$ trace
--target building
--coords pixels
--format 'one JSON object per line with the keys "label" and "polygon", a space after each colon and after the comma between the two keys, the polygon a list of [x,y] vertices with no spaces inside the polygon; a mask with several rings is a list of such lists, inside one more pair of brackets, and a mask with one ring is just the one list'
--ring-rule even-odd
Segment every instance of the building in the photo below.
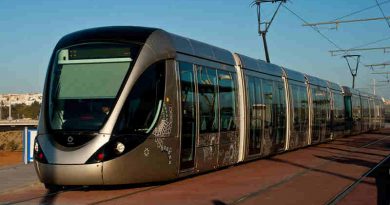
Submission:
{"label": "building", "polygon": [[0,94],[0,105],[3,106],[8,106],[10,102],[12,106],[13,105],[18,104],[23,104],[30,105],[35,102],[41,103],[42,101],[42,94],[40,93],[29,93],[27,94]]}

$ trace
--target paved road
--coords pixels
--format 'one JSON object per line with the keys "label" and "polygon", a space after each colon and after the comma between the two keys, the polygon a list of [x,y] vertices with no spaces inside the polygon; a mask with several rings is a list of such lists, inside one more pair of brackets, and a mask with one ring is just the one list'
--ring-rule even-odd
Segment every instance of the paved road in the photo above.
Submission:
{"label": "paved road", "polygon": [[0,168],[0,194],[27,187],[37,183],[38,179],[33,166],[32,164],[24,165],[25,164],[21,164],[19,165]]}
{"label": "paved road", "polygon": [[[342,202],[349,202],[348,197],[357,191],[361,190],[360,184],[369,188],[364,190],[366,195],[376,197],[365,197],[365,202],[369,204],[376,204],[377,186],[383,182],[371,176],[362,177],[379,163],[390,155],[390,136],[382,134],[365,134],[357,136],[339,139],[332,142],[305,148],[272,157],[243,164],[218,171],[189,178],[170,183],[137,186],[107,187],[73,187],[69,190],[58,193],[48,193],[41,184],[6,193],[0,194],[0,203],[37,204],[142,204],[210,204],[218,205],[229,204],[325,204],[331,202],[346,190],[350,190],[346,196],[337,199]],[[351,185],[360,181],[355,188],[350,189]]]}

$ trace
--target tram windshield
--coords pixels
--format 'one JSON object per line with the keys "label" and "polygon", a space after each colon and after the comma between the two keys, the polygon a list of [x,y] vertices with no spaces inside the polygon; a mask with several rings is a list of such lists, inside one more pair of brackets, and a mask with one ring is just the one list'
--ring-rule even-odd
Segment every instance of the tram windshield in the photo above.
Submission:
{"label": "tram windshield", "polygon": [[114,105],[117,96],[123,82],[129,70],[132,66],[135,56],[131,47],[114,44],[89,44],[60,50],[57,54],[56,64],[51,74],[49,105],[49,119],[52,129],[56,130],[73,131],[91,131],[100,129],[110,113]]}

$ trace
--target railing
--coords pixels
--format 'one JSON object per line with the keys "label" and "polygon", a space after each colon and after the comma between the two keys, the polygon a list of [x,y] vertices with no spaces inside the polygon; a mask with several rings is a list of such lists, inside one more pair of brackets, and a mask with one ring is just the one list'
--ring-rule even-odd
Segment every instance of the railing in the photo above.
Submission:
{"label": "railing", "polygon": [[13,126],[30,125],[38,125],[38,120],[23,119],[20,119],[16,120],[0,120],[0,126]]}

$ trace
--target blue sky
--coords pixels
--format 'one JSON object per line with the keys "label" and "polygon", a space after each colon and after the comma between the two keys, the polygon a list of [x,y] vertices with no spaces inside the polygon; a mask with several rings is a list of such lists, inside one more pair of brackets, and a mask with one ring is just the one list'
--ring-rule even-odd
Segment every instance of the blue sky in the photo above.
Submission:
{"label": "blue sky", "polygon": [[[53,48],[58,40],[63,36],[74,31],[93,27],[119,25],[132,25],[162,28],[170,32],[178,34],[256,58],[264,59],[263,48],[257,32],[257,24],[255,8],[250,6],[251,0],[198,0],[194,1],[174,0],[118,0],[114,1],[100,0],[89,1],[79,0],[56,1],[50,0],[0,0],[0,93],[9,93],[42,92],[48,62]],[[336,48],[309,27],[303,27],[301,21],[282,7],[268,34],[268,42],[272,62],[276,64],[338,83],[350,86],[352,78],[350,74],[345,60],[340,57],[331,57],[328,51]],[[327,21],[376,4],[375,0],[318,0],[314,1],[302,0],[292,0],[285,5],[309,22]],[[336,30],[331,30],[326,28],[319,30],[342,48],[350,48],[390,36],[390,30],[385,21],[372,21],[374,22],[343,24]],[[380,80],[385,80],[387,76],[372,75],[370,69],[360,65],[356,87],[369,91],[370,84],[373,78]],[[363,64],[371,64],[388,62],[390,53],[381,51],[361,52]],[[351,19],[381,17],[380,11],[377,7],[347,18]],[[390,98],[390,85],[377,88],[377,93]],[[379,47],[390,46],[390,40],[367,46],[368,47]],[[271,15],[274,7],[270,4],[263,10],[267,17]],[[385,14],[390,16],[390,2],[382,5]]]}

